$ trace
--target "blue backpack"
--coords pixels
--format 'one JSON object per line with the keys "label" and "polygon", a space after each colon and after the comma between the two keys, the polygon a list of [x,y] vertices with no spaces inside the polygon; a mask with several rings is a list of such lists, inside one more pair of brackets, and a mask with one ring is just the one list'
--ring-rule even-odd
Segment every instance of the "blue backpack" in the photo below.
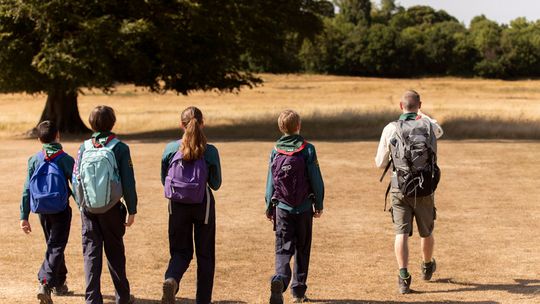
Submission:
{"label": "blue backpack", "polygon": [[29,181],[30,203],[30,208],[33,213],[44,214],[53,214],[61,212],[65,210],[68,204],[69,191],[65,175],[64,174],[57,164],[57,161],[66,155],[64,151],[60,151],[51,159],[45,157],[45,153],[41,152],[37,154],[40,164],[31,177]]}

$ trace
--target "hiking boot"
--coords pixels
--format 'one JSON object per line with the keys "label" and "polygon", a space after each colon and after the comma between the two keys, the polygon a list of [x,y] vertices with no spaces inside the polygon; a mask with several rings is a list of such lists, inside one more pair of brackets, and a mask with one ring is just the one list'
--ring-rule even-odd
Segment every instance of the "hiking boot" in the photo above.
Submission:
{"label": "hiking boot", "polygon": [[56,296],[66,296],[70,294],[71,294],[68,287],[66,283],[64,283],[64,284],[58,287],[54,287],[52,290],[52,293]]}
{"label": "hiking boot", "polygon": [[409,277],[404,279],[399,274],[398,276],[398,286],[400,294],[406,294],[411,293],[410,284],[411,286],[412,281],[412,277],[410,274]]}
{"label": "hiking boot", "polygon": [[302,303],[309,302],[309,300],[305,295],[301,297],[297,297],[293,296],[293,303]]}
{"label": "hiking boot", "polygon": [[37,295],[37,298],[40,302],[40,304],[53,304],[53,302],[51,298],[51,289],[45,284],[40,284]]}
{"label": "hiking boot", "polygon": [[435,259],[432,259],[432,262],[427,265],[426,263],[422,262],[422,264],[421,268],[423,276],[423,280],[425,280],[427,281],[431,279],[433,274],[436,270],[436,263]]}
{"label": "hiking boot", "polygon": [[269,303],[272,304],[282,304],[284,303],[283,292],[284,286],[282,281],[280,280],[273,280],[271,283],[271,294]]}
{"label": "hiking boot", "polygon": [[175,296],[178,288],[178,284],[175,279],[171,278],[168,278],[164,281],[163,286],[163,293],[161,303],[164,304],[175,304]]}

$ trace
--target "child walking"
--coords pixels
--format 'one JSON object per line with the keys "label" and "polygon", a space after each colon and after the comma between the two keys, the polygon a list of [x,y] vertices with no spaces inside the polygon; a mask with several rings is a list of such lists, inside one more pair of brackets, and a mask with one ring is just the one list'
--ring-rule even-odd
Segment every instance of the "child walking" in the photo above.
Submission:
{"label": "child walking", "polygon": [[[82,237],[86,285],[85,300],[87,304],[103,304],[103,299],[100,287],[102,264],[103,248],[107,258],[109,271],[115,287],[117,304],[134,303],[134,298],[130,293],[130,286],[126,274],[126,261],[123,237],[125,233],[125,229],[133,224],[137,210],[137,195],[136,191],[133,166],[128,145],[118,140],[115,134],[111,131],[116,121],[116,117],[113,108],[106,106],[97,106],[91,113],[89,119],[90,124],[95,133],[81,145],[74,170],[74,184],[76,200],[81,209]],[[122,196],[125,201],[125,206],[121,201]]]}
{"label": "child walking", "polygon": [[41,304],[52,304],[51,291],[56,295],[65,295],[69,292],[66,282],[67,269],[65,263],[64,251],[68,241],[72,215],[72,211],[68,199],[71,192],[67,181],[71,180],[74,159],[62,150],[62,146],[59,142],[59,131],[52,121],[43,121],[36,127],[39,140],[42,145],[42,150],[29,158],[27,176],[23,191],[20,209],[20,227],[27,234],[32,231],[29,221],[29,215],[30,211],[38,214],[47,246],[44,260],[38,273],[39,287],[37,296]]}
{"label": "child walking", "polygon": [[[309,143],[300,135],[301,121],[299,114],[291,110],[284,110],[278,118],[278,126],[283,135],[276,143],[271,153],[266,189],[266,215],[268,219],[274,222],[276,240],[275,263],[275,274],[271,280],[271,288],[270,304],[283,304],[283,293],[287,288],[292,279],[291,289],[294,303],[300,303],[308,301],[306,296],[308,272],[312,237],[312,217],[319,218],[323,212],[324,185],[317,158],[315,147]],[[294,274],[291,274],[290,259],[295,256]]]}
{"label": "child walking", "polygon": [[169,224],[168,228],[170,251],[170,261],[164,277],[162,304],[175,304],[175,296],[179,289],[179,285],[183,275],[188,268],[194,252],[193,244],[195,241],[195,250],[197,258],[197,285],[196,304],[211,304],[215,264],[215,201],[211,190],[219,190],[221,183],[221,171],[218,151],[215,146],[208,144],[203,130],[204,124],[202,111],[195,107],[188,107],[181,114],[181,128],[184,132],[181,140],[171,142],[166,146],[162,159],[161,180],[164,187],[165,197],[169,199]]}

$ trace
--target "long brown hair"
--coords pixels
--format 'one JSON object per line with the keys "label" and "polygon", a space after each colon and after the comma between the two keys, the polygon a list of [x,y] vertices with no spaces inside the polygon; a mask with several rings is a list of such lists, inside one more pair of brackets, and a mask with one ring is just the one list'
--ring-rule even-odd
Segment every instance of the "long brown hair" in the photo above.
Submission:
{"label": "long brown hair", "polygon": [[202,157],[206,149],[207,139],[202,129],[203,121],[203,114],[199,108],[191,106],[184,110],[181,115],[181,123],[185,130],[182,139],[181,151],[183,155],[183,159],[187,161],[197,160]]}

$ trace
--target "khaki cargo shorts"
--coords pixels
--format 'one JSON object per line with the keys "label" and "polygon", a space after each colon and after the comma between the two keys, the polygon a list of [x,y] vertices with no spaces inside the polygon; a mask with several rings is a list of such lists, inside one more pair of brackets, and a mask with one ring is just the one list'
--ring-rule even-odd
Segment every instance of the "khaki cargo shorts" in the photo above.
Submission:
{"label": "khaki cargo shorts", "polygon": [[412,237],[413,227],[413,219],[415,217],[420,237],[428,237],[432,234],[434,227],[434,222],[436,218],[436,209],[434,205],[434,195],[419,197],[406,197],[401,193],[397,191],[391,191],[392,206],[389,211],[390,211],[396,234],[408,234]]}

